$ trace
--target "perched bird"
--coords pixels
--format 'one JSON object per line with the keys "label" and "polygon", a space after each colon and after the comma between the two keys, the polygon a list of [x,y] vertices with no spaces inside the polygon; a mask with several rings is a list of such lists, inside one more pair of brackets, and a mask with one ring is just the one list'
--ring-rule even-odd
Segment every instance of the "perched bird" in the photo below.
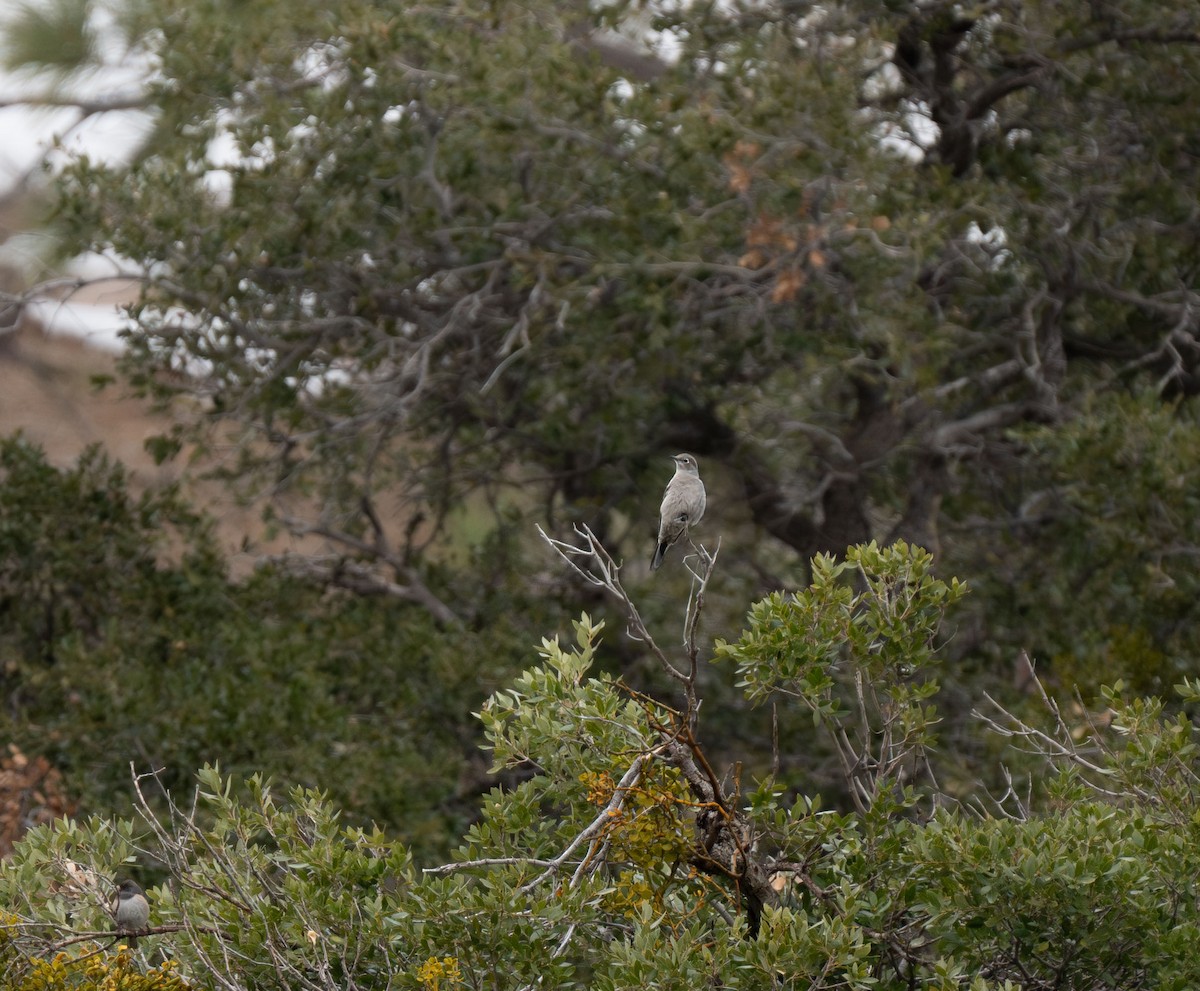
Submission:
{"label": "perched bird", "polygon": [[676,467],[675,474],[667,484],[661,505],[657,547],[651,565],[652,572],[660,567],[667,549],[702,519],[706,505],[706,494],[704,484],[700,478],[696,459],[689,454],[683,453],[673,457]]}
{"label": "perched bird", "polygon": [[[149,905],[143,889],[134,881],[126,879],[118,886],[118,898],[115,913],[117,931],[121,933],[141,931],[147,929],[149,918]],[[137,937],[132,935],[127,942],[132,949],[137,947]]]}

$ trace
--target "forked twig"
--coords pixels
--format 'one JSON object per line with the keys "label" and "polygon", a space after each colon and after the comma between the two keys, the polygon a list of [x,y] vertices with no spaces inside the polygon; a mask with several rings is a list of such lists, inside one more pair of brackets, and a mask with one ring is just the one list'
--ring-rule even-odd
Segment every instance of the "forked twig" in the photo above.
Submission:
{"label": "forked twig", "polygon": [[632,639],[644,644],[666,674],[682,686],[686,701],[687,723],[694,723],[700,704],[696,692],[699,645],[697,635],[699,620],[703,610],[705,592],[716,565],[718,551],[711,554],[702,547],[692,544],[700,559],[699,569],[689,568],[693,581],[686,614],[684,632],[684,647],[687,660],[686,668],[672,661],[650,633],[637,607],[621,580],[621,567],[587,525],[575,526],[574,530],[583,543],[577,544],[551,537],[538,524],[537,531],[557,555],[583,580],[596,587],[604,589],[618,601],[625,612],[627,624],[626,633]]}

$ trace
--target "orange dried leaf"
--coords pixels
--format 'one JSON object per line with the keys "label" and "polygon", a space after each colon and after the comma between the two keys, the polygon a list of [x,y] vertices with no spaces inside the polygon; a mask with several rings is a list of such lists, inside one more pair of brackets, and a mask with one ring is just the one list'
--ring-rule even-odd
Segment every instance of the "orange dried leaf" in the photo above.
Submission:
{"label": "orange dried leaf", "polygon": [[757,219],[747,232],[746,239],[749,246],[766,246],[774,243],[780,226],[779,220],[761,213]]}
{"label": "orange dried leaf", "polygon": [[791,302],[798,292],[804,285],[806,281],[806,274],[798,268],[788,268],[777,277],[770,297],[773,303]]}
{"label": "orange dried leaf", "polygon": [[781,247],[788,251],[795,250],[798,243],[796,237],[784,229],[781,219],[761,214],[747,232],[747,243],[752,246],[775,247]]}
{"label": "orange dried leaf", "polygon": [[749,189],[751,182],[751,173],[749,169],[738,163],[731,161],[727,157],[725,165],[729,168],[730,176],[728,182],[729,189],[736,193],[744,193]]}

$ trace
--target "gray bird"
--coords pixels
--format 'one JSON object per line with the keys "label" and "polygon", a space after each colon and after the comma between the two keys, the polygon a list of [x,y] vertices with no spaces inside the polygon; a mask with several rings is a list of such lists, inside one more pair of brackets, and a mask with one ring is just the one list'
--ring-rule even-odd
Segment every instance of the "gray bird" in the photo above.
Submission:
{"label": "gray bird", "polygon": [[699,476],[697,461],[692,455],[684,453],[673,457],[676,467],[675,473],[666,486],[660,509],[660,520],[657,545],[651,566],[652,572],[660,567],[667,549],[702,519],[706,505],[706,494],[704,485]]}
{"label": "gray bird", "polygon": [[[124,933],[142,931],[148,927],[149,917],[149,903],[142,888],[134,881],[126,879],[118,886],[118,897],[115,914],[117,932]],[[132,948],[137,948],[137,936],[129,936],[128,945]]]}

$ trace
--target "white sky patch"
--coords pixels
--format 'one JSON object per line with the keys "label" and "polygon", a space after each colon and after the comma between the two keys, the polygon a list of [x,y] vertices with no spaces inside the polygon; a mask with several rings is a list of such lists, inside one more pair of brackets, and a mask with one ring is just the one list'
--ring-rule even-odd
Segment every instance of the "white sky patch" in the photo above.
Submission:
{"label": "white sky patch", "polygon": [[[674,63],[679,59],[682,48],[682,29],[673,27],[664,29],[656,28],[653,22],[660,16],[669,16],[673,19],[693,6],[692,0],[661,0],[655,3],[642,3],[626,10],[622,21],[617,27],[601,29],[595,32],[597,38],[625,44],[638,48],[670,64]],[[592,4],[593,9],[600,10],[612,5],[611,0],[598,0]]]}
{"label": "white sky patch", "polygon": [[[204,174],[202,181],[205,188],[219,205],[228,206],[231,202],[235,170],[252,170],[265,168],[277,159],[277,151],[274,139],[268,135],[255,142],[247,154],[242,152],[236,137],[236,113],[224,110],[218,113],[216,133],[205,145],[204,159],[211,167]],[[307,134],[315,128],[311,116],[305,123],[298,125],[296,130]]]}
{"label": "white sky patch", "polygon": [[409,111],[407,107],[402,105],[394,105],[386,110],[382,116],[383,122],[391,125],[398,124]]}
{"label": "white sky patch", "polygon": [[[108,353],[118,353],[125,347],[120,333],[135,326],[122,309],[138,296],[141,269],[131,261],[98,253],[89,253],[70,261],[65,278],[44,283],[46,292],[27,301],[27,312],[51,334],[73,337]],[[71,285],[76,280],[85,280],[86,286]]]}
{"label": "white sky patch", "polygon": [[116,110],[93,116],[75,126],[68,125],[70,129],[47,155],[47,161],[55,171],[84,155],[106,163],[124,165],[129,163],[138,149],[151,137],[154,127],[153,114],[143,110]]}
{"label": "white sky patch", "polygon": [[[4,189],[19,181],[45,160],[56,170],[81,154],[106,163],[123,164],[129,161],[153,130],[153,116],[144,110],[117,110],[84,117],[74,108],[36,108],[18,105],[0,108],[0,134],[5,135],[0,150],[0,189]],[[0,71],[0,102],[33,97],[45,93],[32,94],[11,74]],[[108,99],[126,100],[137,95],[130,90],[99,85],[85,98],[96,101]]]}
{"label": "white sky patch", "polygon": [[978,223],[973,221],[969,225],[965,235],[967,240],[982,246],[991,258],[991,270],[998,270],[1013,258],[1012,253],[1007,247],[1007,235],[1005,230],[997,225],[984,232]]}
{"label": "white sky patch", "polygon": [[[311,82],[318,82],[326,92],[345,84],[350,76],[345,66],[345,44],[343,39],[313,43],[294,61],[293,68],[302,79]],[[376,75],[373,69],[367,68],[364,72],[366,85],[372,86]]]}
{"label": "white sky patch", "polygon": [[[140,102],[157,65],[148,54],[128,51],[115,24],[112,11],[101,2],[91,7],[92,25],[96,53],[102,64],[60,80],[40,74],[0,70],[0,102],[27,100],[32,104],[0,107],[0,195],[27,179],[44,163],[55,172],[81,156],[106,164],[128,164],[153,131],[154,111],[132,108],[84,115],[77,107],[37,107],[38,100],[75,99],[91,104]],[[120,261],[92,254],[69,264],[66,282],[76,279],[99,280],[82,292],[74,292],[65,282],[48,283],[46,293],[26,301],[26,314],[53,335],[71,336],[108,353],[120,352],[124,346],[120,333],[132,325],[120,308],[135,298],[137,272]],[[30,231],[10,236],[0,248],[0,260],[20,270],[31,283],[53,277],[45,261],[53,255],[54,243],[45,231]],[[12,0],[0,0],[0,21],[15,9]]]}
{"label": "white sky patch", "polygon": [[883,48],[883,55],[888,60],[881,64],[863,81],[863,97],[870,102],[877,102],[902,91],[904,86],[900,71],[891,60],[894,50],[894,46],[886,44]]}
{"label": "white sky patch", "polygon": [[[873,129],[881,148],[915,164],[922,162],[934,146],[940,134],[939,128],[928,116],[922,116],[918,111],[904,114],[902,123],[892,120],[881,121]],[[875,111],[863,111],[864,115],[875,116]]]}
{"label": "white sky patch", "polygon": [[299,376],[289,376],[286,380],[288,385],[315,398],[319,398],[330,388],[352,386],[361,380],[359,376],[344,368],[338,367],[328,367],[315,372],[307,371]]}
{"label": "white sky patch", "polygon": [[[148,137],[153,127],[153,113],[145,109],[124,109],[84,116],[78,109],[22,106],[0,107],[0,192],[46,161],[58,168],[80,153],[104,162],[126,163]],[[94,41],[95,54],[102,63],[58,81],[44,74],[0,70],[0,101],[29,100],[35,103],[41,98],[75,98],[91,104],[110,102],[126,103],[140,99],[156,69],[156,62],[147,52],[128,50],[111,5],[101,2],[91,4],[89,25]],[[15,0],[0,0],[0,30],[4,19],[18,10]]]}
{"label": "white sky patch", "polygon": [[[940,128],[933,120],[926,104],[909,99],[899,99],[905,87],[899,70],[892,61],[893,45],[883,45],[880,55],[882,60],[864,81],[862,89],[864,99],[870,104],[882,103],[890,98],[899,100],[898,114],[888,119],[880,120],[873,129],[881,148],[915,164],[923,161],[936,144],[940,135]],[[867,118],[879,116],[879,112],[867,109],[861,113]]]}
{"label": "white sky patch", "polygon": [[15,270],[27,281],[35,281],[47,276],[46,260],[53,252],[53,243],[47,234],[37,231],[27,231],[13,234],[0,244],[0,264]]}
{"label": "white sky patch", "polygon": [[228,169],[213,169],[206,172],[202,179],[205,189],[214,202],[221,207],[227,207],[231,205],[233,197],[233,175]]}
{"label": "white sky patch", "polygon": [[39,323],[50,336],[66,336],[80,340],[89,345],[107,353],[118,354],[124,350],[124,342],[120,334],[133,325],[115,306],[109,305],[80,303],[70,300],[57,300],[38,298],[27,303],[25,308],[29,316]]}
{"label": "white sky patch", "polygon": [[69,274],[82,279],[139,278],[143,271],[137,263],[129,259],[113,254],[97,252],[88,252],[75,258],[68,265]]}

